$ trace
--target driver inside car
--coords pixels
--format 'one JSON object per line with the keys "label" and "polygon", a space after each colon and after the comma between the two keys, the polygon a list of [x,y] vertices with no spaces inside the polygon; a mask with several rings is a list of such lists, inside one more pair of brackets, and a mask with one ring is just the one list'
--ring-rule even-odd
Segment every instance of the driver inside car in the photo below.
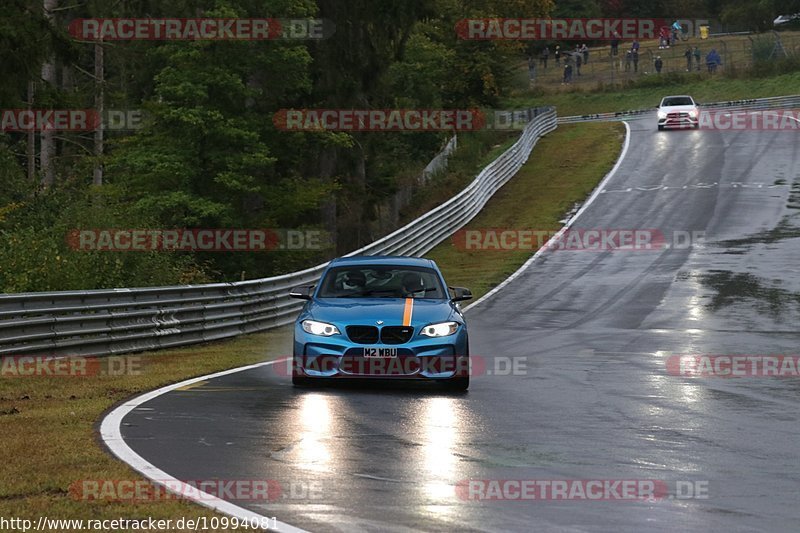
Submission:
{"label": "driver inside car", "polygon": [[419,297],[424,297],[426,292],[423,279],[419,274],[411,273],[406,273],[402,279],[402,286],[404,297],[416,298]]}
{"label": "driver inside car", "polygon": [[349,292],[362,292],[366,285],[366,276],[361,270],[353,270],[345,273],[342,282],[342,290]]}

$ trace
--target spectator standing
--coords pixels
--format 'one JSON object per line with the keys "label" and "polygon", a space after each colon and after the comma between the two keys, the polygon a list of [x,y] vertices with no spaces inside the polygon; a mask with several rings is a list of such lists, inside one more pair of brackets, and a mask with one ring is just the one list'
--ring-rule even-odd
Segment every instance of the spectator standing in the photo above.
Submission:
{"label": "spectator standing", "polygon": [[550,54],[549,47],[545,47],[543,51],[541,53],[541,63],[544,69],[547,69],[547,65],[548,59]]}
{"label": "spectator standing", "polygon": [[588,64],[589,52],[588,46],[584,43],[581,47],[581,52],[583,56],[583,65]]}
{"label": "spectator standing", "polygon": [[700,70],[701,52],[697,46],[695,46],[693,52],[694,57],[695,61],[696,69],[698,71]]}
{"label": "spectator standing", "polygon": [[660,30],[659,43],[659,49],[669,49],[670,32],[670,28],[666,26],[662,26]]}
{"label": "spectator standing", "polygon": [[625,62],[624,71],[629,72],[631,68],[632,54],[632,50],[628,50],[625,55]]}
{"label": "spectator standing", "polygon": [[679,36],[683,31],[681,24],[677,20],[671,25],[672,35],[672,43],[673,45],[677,44]]}
{"label": "spectator standing", "polygon": [[638,72],[638,66],[639,56],[638,49],[631,51],[632,55],[632,59],[634,68],[634,72]]}
{"label": "spectator standing", "polygon": [[570,83],[572,78],[572,67],[570,63],[566,61],[565,62],[564,66],[563,83]]}
{"label": "spectator standing", "polygon": [[657,56],[654,63],[654,66],[657,73],[660,74],[663,66],[663,62],[660,56]]}
{"label": "spectator standing", "polygon": [[618,48],[620,40],[619,37],[619,33],[615,31],[613,35],[613,38],[610,43],[611,47],[610,54],[612,56],[617,56],[618,54]]}
{"label": "spectator standing", "polygon": [[687,48],[684,54],[685,57],[687,62],[687,72],[691,72],[692,68],[692,59],[693,55],[692,50],[690,46],[687,46]]}
{"label": "spectator standing", "polygon": [[581,71],[580,71],[582,63],[582,57],[581,53],[575,53],[574,56],[576,68],[576,72],[577,76],[581,76]]}
{"label": "spectator standing", "polygon": [[721,58],[715,49],[711,49],[711,50],[706,57],[706,62],[709,74],[713,74],[716,70],[718,66],[722,64]]}
{"label": "spectator standing", "polygon": [[560,58],[561,56],[560,45],[556,45],[554,52],[554,54],[556,66],[560,66]]}

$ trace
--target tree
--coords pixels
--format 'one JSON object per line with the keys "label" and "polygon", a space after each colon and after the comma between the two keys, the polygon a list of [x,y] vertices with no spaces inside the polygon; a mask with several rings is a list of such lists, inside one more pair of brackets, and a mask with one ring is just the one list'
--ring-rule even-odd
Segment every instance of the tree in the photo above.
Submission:
{"label": "tree", "polygon": [[[50,187],[54,184],[55,176],[55,163],[54,159],[56,154],[55,134],[53,130],[47,129],[41,133],[41,148],[40,159],[42,171],[42,185],[45,187]],[[41,71],[41,77],[44,82],[52,87],[56,87],[56,71],[55,58],[51,56],[42,64]],[[43,0],[43,10],[45,18],[53,25],[55,25],[55,16],[54,11],[57,5],[57,0]]]}

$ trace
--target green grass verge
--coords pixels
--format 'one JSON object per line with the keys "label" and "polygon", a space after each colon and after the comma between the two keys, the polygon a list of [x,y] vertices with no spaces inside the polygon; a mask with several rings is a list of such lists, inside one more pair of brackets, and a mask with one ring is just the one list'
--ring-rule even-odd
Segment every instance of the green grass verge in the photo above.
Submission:
{"label": "green grass verge", "polygon": [[711,78],[695,75],[669,75],[657,80],[653,80],[654,86],[650,86],[646,83],[623,90],[601,89],[590,91],[581,91],[542,93],[523,93],[507,100],[504,105],[512,109],[543,105],[555,105],[560,116],[565,116],[639,109],[657,106],[663,96],[670,94],[690,94],[700,103],[731,100],[800,94],[800,72],[793,72],[776,76],[763,78]]}
{"label": "green grass verge", "polygon": [[[463,230],[480,230],[489,228],[547,230],[558,230],[561,226],[560,221],[575,203],[584,200],[613,166],[619,154],[625,128],[619,123],[565,124],[538,142],[530,158],[514,178],[492,197],[482,211]],[[529,250],[504,251],[490,250],[466,250],[452,239],[447,239],[425,256],[435,260],[442,270],[449,285],[469,287],[477,299],[517,270],[533,253]]]}
{"label": "green grass verge", "polygon": [[[659,79],[676,74],[685,74],[687,65],[684,53],[687,47],[698,46],[701,53],[700,72],[696,71],[697,65],[693,60],[693,77],[709,78],[704,57],[713,47],[720,53],[723,64],[712,77],[747,77],[768,71],[773,75],[798,69],[796,60],[800,49],[800,32],[794,31],[779,32],[789,58],[796,59],[789,61],[770,59],[776,41],[772,33],[745,35],[730,35],[701,39],[692,38],[668,49],[659,49],[657,40],[641,41],[638,72],[624,70],[624,54],[630,47],[630,42],[621,42],[619,55],[612,58],[610,54],[610,44],[606,44],[591,48],[589,62],[581,68],[581,76],[574,75],[572,84],[562,85],[563,67],[556,67],[552,55],[547,69],[537,68],[536,87],[556,92],[567,92],[593,89],[599,85],[614,85],[619,89],[633,83],[658,83]],[[520,88],[530,86],[527,61],[522,61],[515,86]],[[653,62],[657,55],[663,59],[662,74],[656,74]]]}
{"label": "green grass verge", "polygon": [[192,377],[270,359],[288,353],[291,341],[291,328],[284,328],[267,333],[245,336],[230,341],[136,355],[140,364],[139,375],[66,377],[0,377],[0,423],[2,427],[4,461],[0,462],[0,516],[36,519],[40,516],[65,519],[168,518],[216,516],[211,510],[183,501],[126,502],[84,501],[70,493],[70,485],[81,480],[138,480],[142,477],[106,452],[99,440],[96,426],[104,413],[118,402],[147,391]]}

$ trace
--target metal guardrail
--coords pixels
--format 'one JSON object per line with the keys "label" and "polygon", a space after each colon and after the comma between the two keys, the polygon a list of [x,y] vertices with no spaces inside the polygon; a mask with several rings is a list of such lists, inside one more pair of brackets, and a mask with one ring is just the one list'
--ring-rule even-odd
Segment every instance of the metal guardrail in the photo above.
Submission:
{"label": "metal guardrail", "polygon": [[[269,329],[293,322],[303,303],[287,296],[291,287],[316,282],[327,263],[281,276],[240,282],[161,287],[9,294],[0,295],[0,356],[31,354],[43,356],[80,355],[102,355],[165,348],[216,340]],[[530,121],[514,145],[483,169],[465,189],[446,202],[392,233],[348,255],[405,255],[418,256],[424,254],[472,219],[499,188],[512,178],[526,161],[539,138],[557,127],[555,108],[550,107],[528,110]]]}
{"label": "metal guardrail", "polygon": [[[700,108],[715,109],[733,108],[741,110],[747,110],[776,109],[800,106],[800,95],[794,95],[792,96],[784,96],[755,99],[726,101],[703,104],[699,104]],[[649,109],[644,109],[610,113],[588,114],[587,115],[559,117],[557,122],[561,124],[596,121],[614,121],[623,120],[654,112],[656,107]]]}

